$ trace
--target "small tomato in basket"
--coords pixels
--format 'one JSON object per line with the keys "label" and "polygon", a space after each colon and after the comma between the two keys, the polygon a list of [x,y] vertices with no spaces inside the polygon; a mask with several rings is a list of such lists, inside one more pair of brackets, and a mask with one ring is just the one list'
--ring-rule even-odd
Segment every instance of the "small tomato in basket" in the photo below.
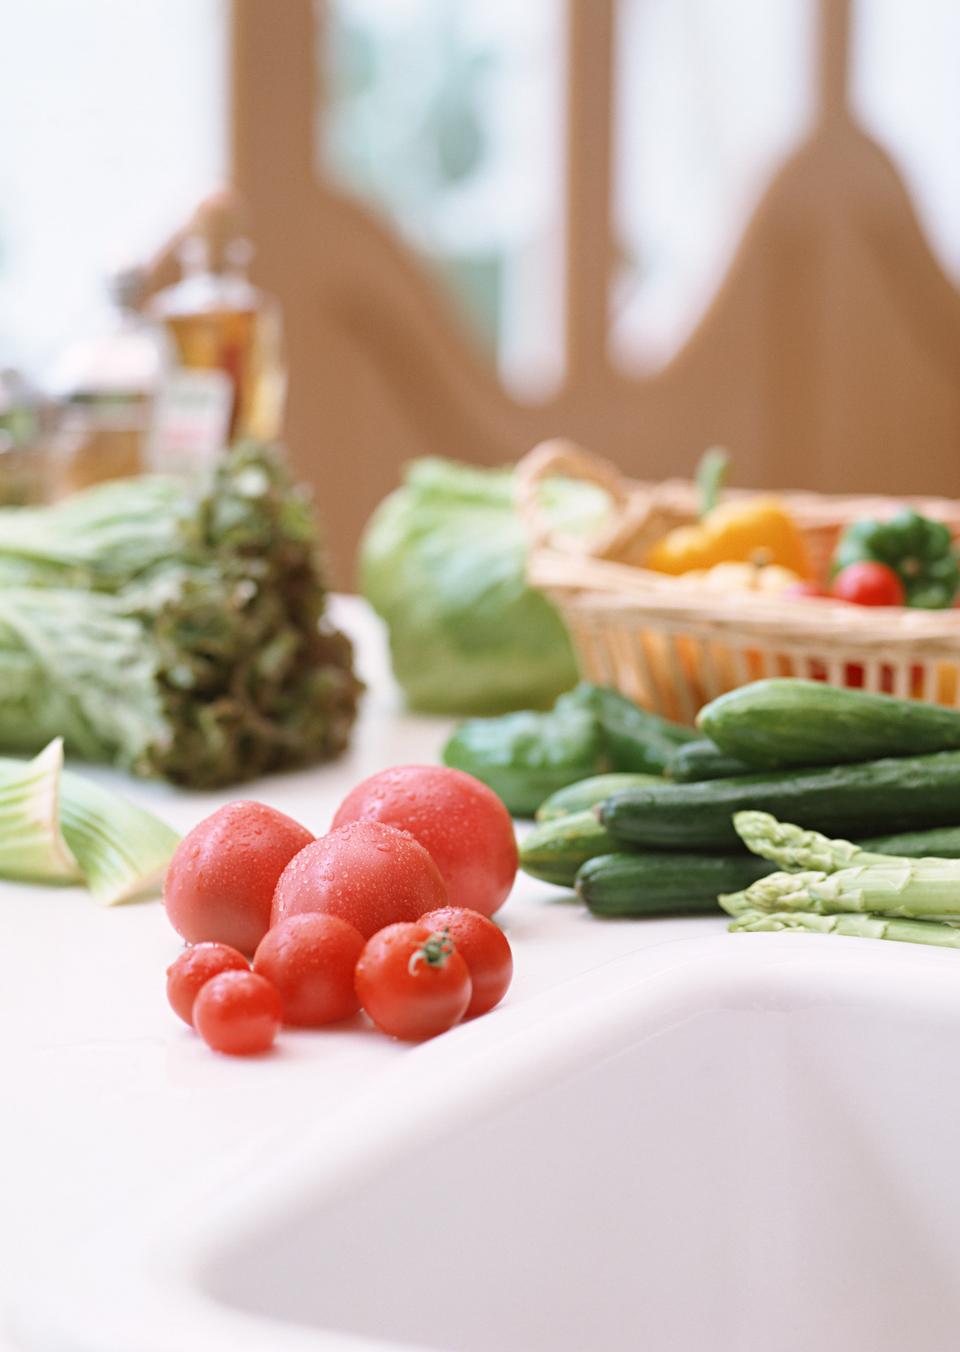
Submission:
{"label": "small tomato in basket", "polygon": [[832,584],[832,595],[836,599],[863,606],[901,606],[905,604],[905,590],[899,577],[893,569],[882,563],[866,561],[849,564],[838,573]]}

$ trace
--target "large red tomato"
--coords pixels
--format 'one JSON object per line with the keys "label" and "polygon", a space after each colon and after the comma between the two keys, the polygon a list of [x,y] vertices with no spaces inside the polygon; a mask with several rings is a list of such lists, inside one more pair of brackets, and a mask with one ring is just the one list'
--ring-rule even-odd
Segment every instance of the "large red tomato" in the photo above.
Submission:
{"label": "large red tomato", "polygon": [[290,916],[270,929],[257,948],[253,964],[254,971],[272,984],[281,996],[285,1023],[303,1027],[316,1027],[348,1018],[360,1008],[354,987],[354,969],[364,946],[364,938],[354,927],[337,916],[320,911]]}
{"label": "large red tomato", "polygon": [[252,954],[269,926],[272,900],[277,881],[288,862],[315,838],[310,831],[282,813],[259,802],[238,800],[221,808],[196,825],[179,844],[168,869],[163,899],[172,925],[189,944],[211,941],[231,946],[246,954]]}
{"label": "large red tomato", "polygon": [[358,821],[347,824],[314,841],[292,859],[279,878],[273,900],[272,921],[274,925],[292,915],[308,912],[323,912],[338,916],[355,927],[366,939],[390,923],[417,920],[422,913],[446,904],[447,896],[442,877],[428,852],[408,833],[376,821]]}
{"label": "large red tomato", "polygon": [[446,883],[450,904],[492,916],[506,900],[518,869],[518,852],[511,818],[504,804],[491,789],[469,774],[447,767],[412,765],[389,768],[358,784],[345,799],[334,817],[334,827],[362,819],[379,821],[408,831],[429,851]]}

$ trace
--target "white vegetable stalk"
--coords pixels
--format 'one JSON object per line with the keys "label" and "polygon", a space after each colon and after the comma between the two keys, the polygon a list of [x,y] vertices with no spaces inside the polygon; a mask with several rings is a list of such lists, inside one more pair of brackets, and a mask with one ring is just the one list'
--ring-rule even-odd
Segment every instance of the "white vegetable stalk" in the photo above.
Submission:
{"label": "white vegetable stalk", "polygon": [[82,883],[83,875],[79,864],[62,834],[60,823],[60,785],[64,759],[62,739],[55,739],[31,761],[0,760],[0,876],[10,879],[48,883]]}
{"label": "white vegetable stalk", "polygon": [[41,883],[85,883],[97,902],[113,906],[158,889],[179,839],[178,834],[152,814],[99,785],[63,769],[63,740],[55,739],[31,762],[0,758],[0,878]]}
{"label": "white vegetable stalk", "polygon": [[104,905],[115,905],[161,890],[167,866],[180,840],[178,834],[154,815],[95,783],[67,771],[62,776],[60,818],[63,835],[80,864],[87,886],[95,900]]}

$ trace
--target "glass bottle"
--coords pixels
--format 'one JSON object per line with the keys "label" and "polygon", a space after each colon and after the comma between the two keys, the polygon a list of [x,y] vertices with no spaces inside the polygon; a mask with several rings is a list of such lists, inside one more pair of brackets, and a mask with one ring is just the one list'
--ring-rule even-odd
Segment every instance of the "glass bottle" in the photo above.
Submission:
{"label": "glass bottle", "polygon": [[151,441],[151,454],[156,468],[189,468],[191,457],[201,460],[231,441],[248,437],[272,443],[281,433],[285,388],[280,312],[277,302],[250,282],[246,274],[253,250],[242,232],[235,201],[222,196],[201,207],[194,230],[185,238],[180,255],[182,280],[156,294],[149,309],[168,336],[168,365]]}
{"label": "glass bottle", "polygon": [[51,375],[51,388],[61,410],[54,442],[54,488],[57,496],[104,480],[138,475],[143,469],[145,438],[163,364],[163,349],[158,334],[137,308],[143,296],[144,276],[141,268],[124,266],[108,278],[108,290],[114,307],[111,321],[102,333],[68,347]]}

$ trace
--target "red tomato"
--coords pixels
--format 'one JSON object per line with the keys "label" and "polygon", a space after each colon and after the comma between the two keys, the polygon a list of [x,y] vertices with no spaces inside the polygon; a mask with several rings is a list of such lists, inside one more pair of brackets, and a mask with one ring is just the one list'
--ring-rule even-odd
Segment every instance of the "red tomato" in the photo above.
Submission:
{"label": "red tomato", "polygon": [[315,912],[291,915],[270,929],[259,944],[253,962],[254,971],[269,981],[280,994],[285,1023],[303,1027],[315,1027],[349,1018],[361,1005],[354,989],[354,970],[364,946],[364,938],[355,927],[334,915]]}
{"label": "red tomato", "polygon": [[167,995],[170,1005],[182,1020],[191,1025],[193,1004],[197,994],[204,984],[214,976],[225,970],[249,970],[249,963],[246,957],[237,950],[224,944],[205,942],[186,948],[167,969]]}
{"label": "red tomato", "polygon": [[382,1031],[405,1040],[422,1040],[447,1030],[463,1017],[471,999],[471,980],[467,965],[448,938],[421,924],[400,923],[387,926],[367,941],[357,965],[355,979],[357,993],[367,1014]]}
{"label": "red tomato", "polygon": [[452,905],[462,906],[490,916],[504,903],[513,884],[518,866],[518,852],[512,821],[506,807],[492,790],[469,774],[446,767],[410,765],[391,768],[372,776],[354,788],[338,809],[333,824],[334,828],[359,819],[376,820],[409,831],[430,853],[441,873]]}
{"label": "red tomato", "polygon": [[899,606],[904,604],[905,595],[903,586],[896,572],[884,564],[868,560],[850,564],[839,572],[832,584],[832,595],[837,599],[864,606]]}
{"label": "red tomato", "polygon": [[252,953],[269,926],[272,898],[279,876],[292,858],[315,838],[308,830],[284,814],[259,802],[237,801],[224,806],[202,821],[181,841],[170,864],[165,885],[164,901],[171,924],[189,942],[214,941],[230,945],[246,953]]}
{"label": "red tomato", "polygon": [[272,1046],[282,1019],[282,1004],[279,994],[267,980],[251,971],[225,971],[206,982],[196,997],[193,1008],[194,1026],[205,1042],[214,1050],[233,1055],[247,1055],[266,1051]]}
{"label": "red tomato", "polygon": [[336,915],[355,927],[366,939],[390,923],[415,920],[424,912],[448,903],[443,880],[429,853],[409,834],[379,822],[357,821],[341,827],[313,842],[293,858],[280,876],[273,899],[272,921],[275,925],[290,915],[318,911]]}
{"label": "red tomato", "polygon": [[470,973],[473,994],[463,1018],[472,1018],[484,1013],[499,1003],[509,987],[512,978],[513,964],[511,949],[506,936],[494,922],[475,911],[450,906],[425,914],[418,922],[435,932],[447,931],[457,951],[464,960]]}

